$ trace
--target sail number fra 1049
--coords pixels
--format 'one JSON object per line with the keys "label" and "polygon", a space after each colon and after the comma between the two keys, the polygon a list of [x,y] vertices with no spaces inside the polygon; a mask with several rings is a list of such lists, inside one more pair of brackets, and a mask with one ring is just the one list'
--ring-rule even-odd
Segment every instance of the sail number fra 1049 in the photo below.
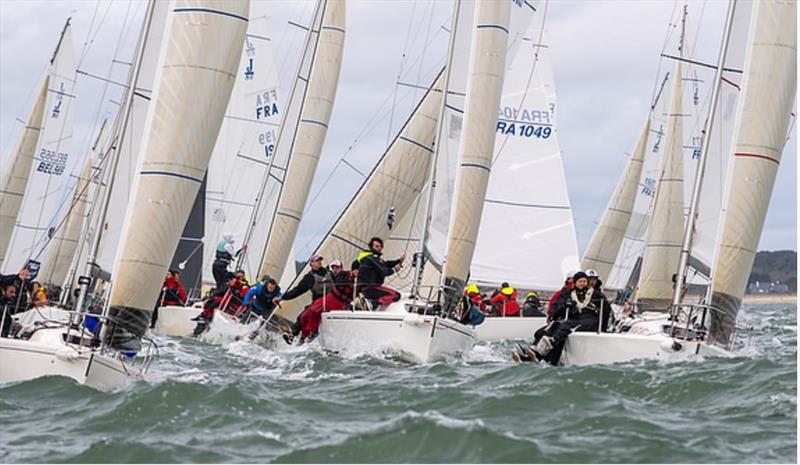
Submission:
{"label": "sail number fra 1049", "polygon": [[529,138],[533,137],[546,139],[550,137],[552,133],[552,119],[549,111],[519,109],[507,106],[499,108],[496,131],[503,135],[516,135]]}

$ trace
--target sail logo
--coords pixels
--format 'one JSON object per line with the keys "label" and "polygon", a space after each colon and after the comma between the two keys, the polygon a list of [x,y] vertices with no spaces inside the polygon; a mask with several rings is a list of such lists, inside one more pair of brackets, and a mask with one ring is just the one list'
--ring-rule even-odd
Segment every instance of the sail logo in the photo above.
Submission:
{"label": "sail logo", "polygon": [[247,37],[245,37],[245,51],[247,56],[250,57],[254,57],[256,54],[256,50],[253,44],[249,41]]}
{"label": "sail logo", "polygon": [[655,193],[656,184],[656,180],[650,177],[646,177],[642,185],[641,194],[651,197],[653,197]]}
{"label": "sail logo", "polygon": [[663,125],[660,125],[659,130],[656,132],[657,136],[656,140],[653,146],[652,152],[654,153],[658,153],[660,149],[661,141],[664,134],[664,130]]}
{"label": "sail logo", "polygon": [[552,123],[553,119],[549,110],[539,110],[519,109],[508,106],[499,109],[496,130],[499,133],[506,136],[515,135],[528,138],[532,137],[546,139],[550,137],[552,133]]}
{"label": "sail logo", "polygon": [[691,146],[685,146],[684,148],[688,149],[692,149],[692,159],[695,160],[700,158],[701,152],[702,141],[702,137],[696,136],[692,136]]}
{"label": "sail logo", "polygon": [[259,144],[263,146],[265,153],[265,158],[269,158],[274,153],[275,147],[275,143],[277,138],[274,130],[270,130],[259,134],[258,138]]}
{"label": "sail logo", "polygon": [[249,58],[248,66],[245,68],[244,77],[245,75],[245,80],[252,80],[254,77],[254,62],[253,58]]}
{"label": "sail logo", "polygon": [[63,81],[61,82],[59,90],[56,94],[56,98],[57,102],[53,109],[52,114],[52,118],[56,119],[60,116],[61,106],[63,101],[63,97],[65,93],[65,89]]}
{"label": "sail logo", "polygon": [[259,120],[268,118],[279,114],[279,108],[277,104],[277,92],[274,88],[261,93],[256,96],[256,119]]}
{"label": "sail logo", "polygon": [[36,171],[46,174],[59,176],[64,173],[68,157],[68,154],[63,152],[57,152],[41,148],[39,155],[39,162]]}

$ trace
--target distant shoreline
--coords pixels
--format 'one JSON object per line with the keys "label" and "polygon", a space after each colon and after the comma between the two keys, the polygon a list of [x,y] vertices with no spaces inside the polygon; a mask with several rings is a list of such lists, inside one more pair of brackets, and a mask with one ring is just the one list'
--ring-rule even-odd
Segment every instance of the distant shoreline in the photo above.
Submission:
{"label": "distant shoreline", "polygon": [[758,303],[762,304],[767,303],[797,303],[797,295],[785,294],[765,294],[761,295],[757,294],[748,294],[743,297],[743,303]]}

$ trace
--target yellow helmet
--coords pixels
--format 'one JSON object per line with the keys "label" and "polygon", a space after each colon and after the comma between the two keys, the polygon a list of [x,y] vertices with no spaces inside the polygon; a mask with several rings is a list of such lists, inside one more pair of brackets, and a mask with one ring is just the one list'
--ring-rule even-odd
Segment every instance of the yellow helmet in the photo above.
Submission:
{"label": "yellow helmet", "polygon": [[476,294],[480,292],[479,289],[476,284],[471,284],[467,286],[466,291],[467,294]]}
{"label": "yellow helmet", "polygon": [[527,297],[538,297],[538,294],[534,291],[532,291],[527,294]]}
{"label": "yellow helmet", "polygon": [[505,295],[508,296],[512,295],[514,291],[513,287],[507,286],[509,287],[506,287],[502,288],[500,292]]}

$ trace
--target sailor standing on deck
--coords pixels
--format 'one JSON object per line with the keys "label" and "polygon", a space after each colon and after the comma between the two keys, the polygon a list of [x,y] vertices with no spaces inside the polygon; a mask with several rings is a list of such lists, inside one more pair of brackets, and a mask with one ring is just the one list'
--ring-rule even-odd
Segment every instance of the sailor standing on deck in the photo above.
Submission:
{"label": "sailor standing on deck", "polygon": [[215,282],[218,289],[224,285],[226,273],[231,262],[243,252],[247,250],[246,244],[236,252],[234,245],[235,241],[235,235],[231,233],[225,233],[222,240],[218,243],[215,254],[215,260],[212,265],[212,271]]}

